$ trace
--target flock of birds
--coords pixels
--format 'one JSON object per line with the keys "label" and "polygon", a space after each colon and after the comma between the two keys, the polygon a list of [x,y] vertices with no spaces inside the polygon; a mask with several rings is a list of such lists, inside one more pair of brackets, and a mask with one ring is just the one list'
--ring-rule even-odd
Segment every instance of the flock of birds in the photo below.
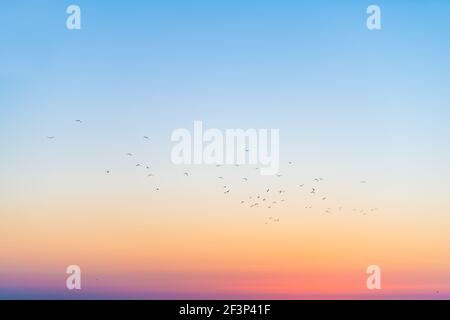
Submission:
{"label": "flock of birds", "polygon": [[[248,198],[240,201],[240,205],[250,208],[262,208],[271,209],[280,204],[286,202],[285,195],[287,190],[268,187],[258,194],[249,195]],[[328,197],[320,192],[319,185],[325,181],[325,179],[321,177],[317,178],[314,178],[310,187],[306,187],[306,183],[298,184],[297,189],[304,190],[311,196],[324,202],[328,201]],[[364,215],[376,213],[379,209],[375,208],[364,209],[352,208],[352,212],[358,213]],[[324,209],[323,213],[329,214],[342,211],[344,207],[340,206],[336,208],[328,207]],[[273,223],[280,223],[280,217],[269,216],[264,223],[266,224]],[[135,166],[144,168],[146,170],[151,170],[150,164],[136,163]],[[223,194],[227,195],[231,193],[231,189],[229,185],[223,185]],[[246,183],[250,180],[248,176],[241,178],[242,183]],[[186,178],[191,176],[190,172],[186,171],[182,173]],[[134,154],[130,152],[125,154],[127,157],[134,158]],[[313,209],[313,205],[306,205],[303,209]],[[225,176],[219,176],[216,178],[220,181],[225,180]],[[47,136],[47,140],[54,140],[56,136]],[[144,135],[142,138],[147,141],[151,141],[149,137]],[[153,172],[148,172],[147,177],[154,177]],[[79,124],[83,124],[83,121],[78,119],[74,121]],[[276,178],[282,178],[283,174],[277,174]],[[366,184],[367,180],[361,180],[360,184]],[[155,187],[154,191],[160,191],[160,187]],[[293,162],[289,160],[288,165],[293,166]],[[216,164],[217,169],[223,166],[220,164]],[[106,170],[106,174],[110,174],[111,170]],[[239,163],[234,165],[239,168]],[[247,153],[250,150],[246,149]],[[254,169],[259,170],[259,168]]]}

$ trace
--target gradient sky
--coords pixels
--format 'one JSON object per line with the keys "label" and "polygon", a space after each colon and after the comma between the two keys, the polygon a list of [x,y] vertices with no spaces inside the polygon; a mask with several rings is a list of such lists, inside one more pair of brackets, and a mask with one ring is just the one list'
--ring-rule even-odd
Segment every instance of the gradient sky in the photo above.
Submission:
{"label": "gradient sky", "polygon": [[[311,1],[288,0],[148,1],[28,1],[4,2],[0,9],[0,298],[433,298],[450,298],[450,125],[450,1]],[[282,178],[259,176],[253,166],[217,168],[213,166],[175,166],[170,159],[172,131],[178,128],[192,129],[194,120],[202,120],[206,128],[280,128]],[[286,202],[269,209],[244,207],[239,202],[268,188],[286,190]],[[83,290],[78,293],[65,290],[65,268],[73,263],[83,270]],[[381,266],[383,290],[375,292],[366,290],[366,266],[374,264]],[[369,31],[366,27],[366,7],[372,3],[382,7],[382,31]],[[81,7],[82,30],[66,30],[67,6],[74,3]],[[324,177],[319,194],[328,196],[326,203],[308,193],[315,177]],[[147,178],[145,169],[135,167],[136,162],[151,164],[155,177]],[[269,216],[280,217],[279,224],[265,224]],[[222,184],[231,185],[233,192],[224,197]],[[250,177],[247,185],[241,182],[243,176]],[[226,177],[225,182],[217,182],[218,175]],[[361,214],[375,207],[377,213]],[[330,206],[332,214],[323,213]]]}

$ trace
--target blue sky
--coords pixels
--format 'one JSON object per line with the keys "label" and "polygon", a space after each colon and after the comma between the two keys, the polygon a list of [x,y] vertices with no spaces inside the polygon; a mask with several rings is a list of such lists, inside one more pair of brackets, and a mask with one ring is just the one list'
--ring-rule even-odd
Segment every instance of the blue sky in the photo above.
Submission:
{"label": "blue sky", "polygon": [[[187,1],[134,1],[125,5],[117,1],[76,1],[82,11],[82,31],[70,31],[65,28],[67,1],[16,1],[2,5],[0,36],[2,46],[0,52],[0,140],[5,157],[3,163],[17,163],[35,154],[43,154],[42,139],[49,135],[68,138],[84,134],[82,144],[69,146],[63,156],[77,159],[80,148],[88,148],[98,163],[129,146],[131,140],[144,134],[153,136],[156,156],[167,163],[171,146],[169,133],[180,127],[191,128],[194,120],[202,120],[206,127],[229,128],[280,128],[283,155],[305,161],[305,167],[343,162],[348,167],[382,171],[379,163],[388,160],[385,165],[406,165],[405,173],[419,170],[425,163],[432,166],[444,165],[450,156],[445,144],[450,134],[448,125],[450,96],[448,89],[450,83],[448,30],[450,26],[450,4],[446,1],[376,1],[382,11],[382,31],[370,31],[365,27],[369,1]],[[91,129],[79,134],[71,121],[82,118]],[[415,167],[408,158],[418,159]]]}

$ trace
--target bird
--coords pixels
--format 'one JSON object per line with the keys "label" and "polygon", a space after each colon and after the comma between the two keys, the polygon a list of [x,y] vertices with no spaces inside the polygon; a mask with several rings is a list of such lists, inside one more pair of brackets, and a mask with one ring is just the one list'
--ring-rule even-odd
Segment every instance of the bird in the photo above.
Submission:
{"label": "bird", "polygon": [[140,164],[136,164],[136,167],[140,167],[142,165]]}
{"label": "bird", "polygon": [[143,136],[144,139],[148,140],[151,139],[147,136]]}
{"label": "bird", "polygon": [[368,182],[366,180],[362,180],[360,183],[364,184]]}
{"label": "bird", "polygon": [[241,178],[243,179],[241,180],[248,181],[248,178],[244,177],[245,178]]}
{"label": "bird", "polygon": [[47,136],[47,139],[51,139],[49,140],[55,139],[55,136]]}
{"label": "bird", "polygon": [[184,172],[185,177],[186,176],[189,176],[189,173],[188,172]]}
{"label": "bird", "polygon": [[82,123],[82,120],[78,120],[80,119],[74,121],[77,121],[75,122]]}
{"label": "bird", "polygon": [[150,173],[149,175],[148,173],[148,177],[153,177],[154,175]]}
{"label": "bird", "polygon": [[219,179],[225,179],[221,176],[219,177],[217,178]]}
{"label": "bird", "polygon": [[270,190],[271,189],[267,189],[266,192],[269,192]]}
{"label": "bird", "polygon": [[229,190],[228,190],[223,193],[226,194],[227,194],[231,191]]}
{"label": "bird", "polygon": [[326,200],[327,198],[326,197],[322,197],[322,200]]}
{"label": "bird", "polygon": [[159,187],[154,190],[158,191],[161,190],[159,188]]}
{"label": "bird", "polygon": [[316,193],[316,189],[314,188],[312,188],[311,194],[315,194]]}
{"label": "bird", "polygon": [[300,186],[299,184],[299,187],[303,187],[304,185],[305,184],[301,184]]}
{"label": "bird", "polygon": [[129,156],[133,156],[133,154],[132,153],[128,153],[125,155]]}
{"label": "bird", "polygon": [[111,172],[108,170],[105,172],[108,174]]}

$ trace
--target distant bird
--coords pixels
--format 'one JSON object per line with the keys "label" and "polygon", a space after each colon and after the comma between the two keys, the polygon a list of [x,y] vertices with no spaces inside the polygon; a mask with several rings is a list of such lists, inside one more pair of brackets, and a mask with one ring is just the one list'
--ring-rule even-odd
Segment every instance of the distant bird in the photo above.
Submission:
{"label": "distant bird", "polygon": [[363,183],[364,184],[368,182],[365,180],[363,180],[359,183]]}
{"label": "distant bird", "polygon": [[125,155],[129,156],[133,156],[133,154],[132,153],[128,153]]}
{"label": "distant bird", "polygon": [[269,192],[270,190],[271,189],[267,189],[266,192]]}
{"label": "distant bird", "polygon": [[223,193],[226,194],[227,194],[231,191],[229,190],[228,190]]}
{"label": "distant bird", "polygon": [[189,173],[188,172],[184,172],[185,177],[186,176],[189,176]]}
{"label": "distant bird", "polygon": [[49,140],[55,139],[55,136],[47,136],[47,139],[51,139]]}
{"label": "distant bird", "polygon": [[142,165],[140,164],[136,164],[136,167],[140,167]]}
{"label": "distant bird", "polygon": [[221,167],[221,165],[220,164],[216,164],[216,167]]}
{"label": "distant bird", "polygon": [[158,191],[161,189],[157,188],[154,190]]}
{"label": "distant bird", "polygon": [[291,165],[294,163],[291,161],[289,161],[288,164]]}
{"label": "distant bird", "polygon": [[278,174],[275,176],[279,177],[282,177],[282,174]]}
{"label": "distant bird", "polygon": [[111,172],[108,170],[105,172],[108,174]]}
{"label": "distant bird", "polygon": [[82,123],[82,120],[75,120],[76,122],[81,123]]}
{"label": "distant bird", "polygon": [[326,200],[327,198],[326,197],[322,197],[322,200]]}
{"label": "distant bird", "polygon": [[241,203],[242,204],[246,202],[242,200]]}
{"label": "distant bird", "polygon": [[299,184],[299,187],[303,187],[304,185],[305,184],[301,184],[300,186]]}
{"label": "distant bird", "polygon": [[149,175],[148,173],[148,177],[153,177],[154,175],[150,173]]}
{"label": "distant bird", "polygon": [[241,180],[248,181],[248,178],[244,177],[245,178],[241,178],[243,179]]}
{"label": "distant bird", "polygon": [[151,139],[147,136],[143,136],[144,139],[148,140]]}
{"label": "distant bird", "polygon": [[221,176],[219,177],[217,178],[219,179],[225,179]]}
{"label": "distant bird", "polygon": [[315,194],[316,193],[316,189],[314,188],[312,188],[311,194]]}

